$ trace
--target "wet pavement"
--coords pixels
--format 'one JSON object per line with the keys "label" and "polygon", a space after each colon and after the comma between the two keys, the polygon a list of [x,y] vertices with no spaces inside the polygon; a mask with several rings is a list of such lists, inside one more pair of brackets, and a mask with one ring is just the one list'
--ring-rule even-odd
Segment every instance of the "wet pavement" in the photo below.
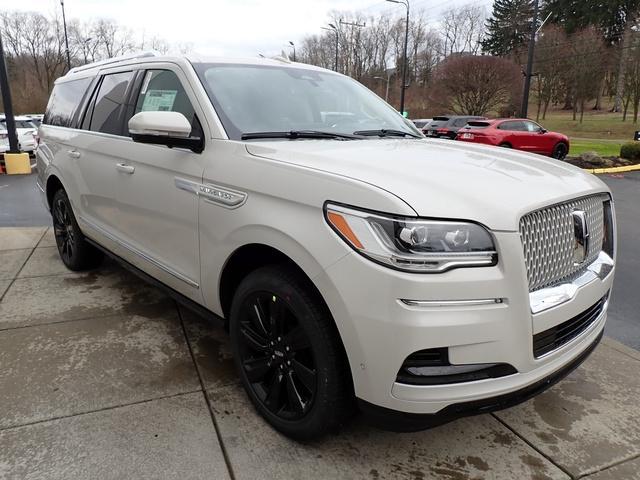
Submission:
{"label": "wet pavement", "polygon": [[108,261],[97,271],[81,274],[67,272],[58,259],[51,232],[45,228],[0,228],[0,479],[173,478],[189,479],[324,478],[373,479],[640,479],[640,353],[607,337],[580,369],[550,390],[528,402],[506,411],[459,420],[431,430],[412,434],[397,434],[375,430],[357,418],[340,433],[309,444],[294,443],[274,431],[255,412],[238,384],[226,334],[218,324],[212,324],[177,306],[160,292]]}

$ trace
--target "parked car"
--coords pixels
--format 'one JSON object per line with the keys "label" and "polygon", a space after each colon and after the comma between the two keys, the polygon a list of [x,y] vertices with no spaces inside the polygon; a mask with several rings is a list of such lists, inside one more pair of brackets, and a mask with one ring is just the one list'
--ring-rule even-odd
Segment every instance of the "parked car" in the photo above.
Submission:
{"label": "parked car", "polygon": [[[15,116],[16,132],[17,134],[19,147],[22,152],[33,154],[37,148],[39,140],[38,138],[37,129],[28,117],[22,116]],[[7,125],[5,116],[0,116],[0,123],[3,129],[7,130]]]}
{"label": "parked car", "polygon": [[1,124],[0,125],[0,155],[4,154],[5,152],[9,151],[10,147],[8,138],[8,134],[7,130],[3,128]]}
{"label": "parked car", "polygon": [[548,131],[535,122],[527,119],[498,119],[487,121],[472,121],[458,132],[457,140],[509,148],[550,156],[557,159],[564,159],[569,152],[570,144],[568,136],[558,133]]}
{"label": "parked car", "polygon": [[419,129],[422,131],[432,120],[433,119],[414,119],[416,120],[412,120],[413,124]]}
{"label": "parked car", "polygon": [[[376,425],[396,430],[418,430],[464,416],[517,404],[555,383],[586,359],[602,337],[615,267],[615,227],[611,192],[601,180],[575,167],[504,149],[428,141],[378,96],[350,78],[324,69],[280,59],[228,59],[140,54],[75,68],[55,82],[41,129],[42,146],[37,153],[38,184],[52,216],[56,242],[62,261],[73,272],[97,267],[105,253],[165,290],[174,298],[210,319],[222,319],[230,332],[232,351],[240,379],[254,407],[273,427],[296,439],[310,439],[334,430],[350,419],[356,406]],[[324,122],[322,112],[344,112]]]}
{"label": "parked car", "polygon": [[44,114],[25,114],[24,116],[28,117],[37,129],[40,125],[44,116]]}
{"label": "parked car", "polygon": [[431,122],[423,128],[423,132],[426,136],[431,137],[450,139],[455,139],[458,131],[470,121],[473,120],[484,119],[484,117],[472,116],[440,116],[434,117]]}

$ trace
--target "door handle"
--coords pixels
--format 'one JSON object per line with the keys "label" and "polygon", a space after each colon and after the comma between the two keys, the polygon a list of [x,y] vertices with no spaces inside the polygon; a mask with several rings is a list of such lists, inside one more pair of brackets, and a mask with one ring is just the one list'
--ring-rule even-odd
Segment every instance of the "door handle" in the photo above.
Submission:
{"label": "door handle", "polygon": [[135,171],[135,167],[121,163],[117,163],[119,164],[116,164],[116,169],[121,172],[129,174],[133,174]]}
{"label": "door handle", "polygon": [[79,151],[75,150],[69,150],[68,152],[68,156],[71,158],[77,159],[80,158],[81,155]]}

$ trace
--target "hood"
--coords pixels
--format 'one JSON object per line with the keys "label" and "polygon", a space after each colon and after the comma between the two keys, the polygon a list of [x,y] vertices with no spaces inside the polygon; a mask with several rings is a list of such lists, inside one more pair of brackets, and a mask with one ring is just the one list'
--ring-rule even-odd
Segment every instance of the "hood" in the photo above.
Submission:
{"label": "hood", "polygon": [[[358,180],[378,187],[397,195],[413,208],[418,216],[428,217],[475,220],[494,230],[517,231],[520,217],[525,214],[541,207],[597,192],[609,191],[605,184],[594,176],[566,163],[540,156],[506,149],[443,140],[373,139],[348,141],[310,140],[251,142],[246,144],[247,151],[253,155],[324,171]],[[326,200],[333,200],[328,192]]]}

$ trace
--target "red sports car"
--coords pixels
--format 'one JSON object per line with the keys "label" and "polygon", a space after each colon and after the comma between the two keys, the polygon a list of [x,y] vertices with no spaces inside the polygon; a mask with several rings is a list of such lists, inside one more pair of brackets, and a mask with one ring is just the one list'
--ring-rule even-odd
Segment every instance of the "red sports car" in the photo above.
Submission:
{"label": "red sports car", "polygon": [[504,147],[550,156],[557,159],[563,159],[569,152],[569,138],[562,134],[548,131],[535,122],[527,119],[497,119],[495,120],[479,120],[469,121],[467,125],[458,131],[457,140]]}

